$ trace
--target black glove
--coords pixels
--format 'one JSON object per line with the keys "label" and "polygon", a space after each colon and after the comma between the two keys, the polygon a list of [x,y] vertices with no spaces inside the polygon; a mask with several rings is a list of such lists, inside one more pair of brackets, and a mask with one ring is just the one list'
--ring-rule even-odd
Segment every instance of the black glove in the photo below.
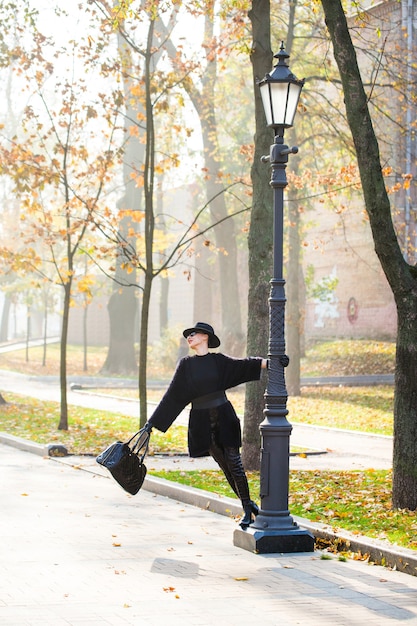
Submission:
{"label": "black glove", "polygon": [[286,355],[280,355],[279,359],[280,363],[284,368],[288,366],[289,364],[289,357]]}

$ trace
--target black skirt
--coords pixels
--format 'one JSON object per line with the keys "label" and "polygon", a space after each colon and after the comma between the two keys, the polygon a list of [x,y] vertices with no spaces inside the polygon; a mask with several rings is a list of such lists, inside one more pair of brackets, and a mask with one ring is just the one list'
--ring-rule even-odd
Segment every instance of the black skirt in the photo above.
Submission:
{"label": "black skirt", "polygon": [[223,447],[229,447],[240,448],[242,444],[241,427],[240,421],[231,403],[228,401],[218,407],[209,409],[200,409],[192,408],[190,412],[188,434],[188,440],[189,456],[195,458],[205,456],[209,456],[209,450],[211,442],[212,423],[215,421],[217,443]]}

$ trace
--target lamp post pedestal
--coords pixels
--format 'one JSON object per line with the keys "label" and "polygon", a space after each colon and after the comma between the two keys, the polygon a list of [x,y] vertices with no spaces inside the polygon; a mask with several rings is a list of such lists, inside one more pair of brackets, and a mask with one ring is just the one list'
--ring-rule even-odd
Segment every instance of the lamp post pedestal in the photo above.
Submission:
{"label": "lamp post pedestal", "polygon": [[257,530],[251,525],[246,530],[238,529],[234,530],[233,545],[238,547],[257,554],[270,554],[299,553],[314,552],[314,538],[307,531],[302,529],[296,525],[296,528],[286,531]]}
{"label": "lamp post pedestal", "polygon": [[[277,415],[275,406],[266,404],[264,421],[260,426],[262,442],[261,453],[260,487],[261,507],[255,522],[246,529],[236,529],[234,533],[233,542],[235,546],[260,554],[276,553],[314,552],[314,536],[308,531],[299,527],[290,514],[288,507],[289,459],[289,441],[292,427],[284,415]],[[285,409],[284,405],[278,406],[278,410]]]}
{"label": "lamp post pedestal", "polygon": [[283,145],[283,128],[281,133],[275,137],[275,142],[271,147],[270,156],[262,159],[271,163],[271,185],[274,191],[274,216],[273,275],[269,300],[269,357],[268,381],[265,397],[264,421],[260,424],[261,442],[261,455],[260,488],[261,508],[255,522],[246,529],[239,529],[234,531],[234,545],[258,553],[314,552],[314,538],[310,532],[300,528],[291,516],[288,509],[290,436],[293,427],[287,420],[287,392],[285,382],[284,369],[288,364],[289,360],[285,353],[285,294],[283,274],[283,191],[287,184],[286,169],[289,153],[295,153],[299,150]]}

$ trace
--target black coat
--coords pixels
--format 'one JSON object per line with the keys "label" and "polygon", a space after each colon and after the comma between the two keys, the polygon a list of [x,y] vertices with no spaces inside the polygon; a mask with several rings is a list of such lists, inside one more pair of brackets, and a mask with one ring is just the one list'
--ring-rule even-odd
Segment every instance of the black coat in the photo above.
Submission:
{"label": "black coat", "polygon": [[[193,364],[200,356],[187,356],[179,361],[172,380],[166,392],[149,420],[150,425],[165,433],[188,403],[200,397],[218,391],[223,391],[249,381],[260,379],[262,358],[250,357],[243,359],[236,359],[220,353],[210,353],[211,365],[217,371],[215,376],[203,381],[198,381],[193,378]],[[188,429],[188,441],[189,453],[191,457],[208,456],[211,439],[210,410],[191,408]],[[224,447],[241,447],[241,431],[240,422],[231,403],[227,402],[218,407],[219,441]]]}

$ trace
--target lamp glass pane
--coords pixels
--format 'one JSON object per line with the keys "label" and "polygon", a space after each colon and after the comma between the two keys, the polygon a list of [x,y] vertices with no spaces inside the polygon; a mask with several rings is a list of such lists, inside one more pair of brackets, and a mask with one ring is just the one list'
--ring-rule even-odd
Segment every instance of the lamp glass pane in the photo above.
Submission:
{"label": "lamp glass pane", "polygon": [[302,87],[302,86],[291,82],[288,86],[288,102],[286,111],[286,115],[284,123],[289,126],[292,126],[296,111]]}
{"label": "lamp glass pane", "polygon": [[260,87],[261,96],[266,118],[267,124],[268,126],[273,123],[272,116],[271,106],[270,89],[270,83],[263,83]]}
{"label": "lamp glass pane", "polygon": [[283,125],[285,124],[287,104],[287,95],[288,83],[271,83],[271,96],[272,110],[273,124],[278,125]]}

